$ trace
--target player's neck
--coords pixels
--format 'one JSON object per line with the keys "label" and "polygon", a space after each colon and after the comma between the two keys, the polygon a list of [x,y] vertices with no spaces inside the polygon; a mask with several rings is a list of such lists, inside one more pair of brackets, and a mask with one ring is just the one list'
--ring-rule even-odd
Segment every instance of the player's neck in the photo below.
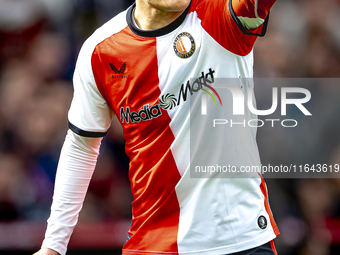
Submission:
{"label": "player's neck", "polygon": [[159,29],[166,26],[178,18],[183,12],[183,11],[176,12],[176,11],[173,12],[161,10],[153,7],[149,5],[142,3],[136,5],[134,12],[134,17],[136,22],[140,29],[145,30],[154,30]]}

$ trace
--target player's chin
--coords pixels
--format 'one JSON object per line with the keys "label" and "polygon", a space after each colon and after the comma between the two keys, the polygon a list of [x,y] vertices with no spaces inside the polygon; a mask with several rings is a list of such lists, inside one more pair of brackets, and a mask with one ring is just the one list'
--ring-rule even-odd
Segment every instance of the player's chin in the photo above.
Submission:
{"label": "player's chin", "polygon": [[170,3],[171,1],[171,6],[173,9],[173,11],[184,11],[188,6],[190,2],[190,0],[169,0]]}
{"label": "player's chin", "polygon": [[176,12],[184,11],[188,6],[190,2],[190,0],[164,0],[158,1],[150,0],[148,1],[154,2],[154,5],[159,5],[160,8],[167,11]]}

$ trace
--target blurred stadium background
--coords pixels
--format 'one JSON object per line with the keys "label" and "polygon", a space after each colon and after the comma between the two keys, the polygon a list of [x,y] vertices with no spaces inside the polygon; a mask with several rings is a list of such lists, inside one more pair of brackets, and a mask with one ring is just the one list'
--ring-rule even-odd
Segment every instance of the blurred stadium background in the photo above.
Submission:
{"label": "blurred stadium background", "polygon": [[[60,150],[67,132],[67,113],[72,97],[72,76],[77,55],[84,40],[99,26],[134,2],[125,0],[0,0],[0,254],[30,254],[39,248],[43,238],[52,198],[54,178]],[[271,12],[270,23],[267,35],[257,41],[255,49],[255,77],[340,77],[340,0],[279,0]],[[336,179],[267,179],[272,209],[282,234],[277,240],[277,247],[280,255],[329,255],[340,254],[340,181]],[[99,159],[77,226],[71,240],[68,254],[119,254],[125,239],[131,216],[131,195],[128,178],[128,160],[124,152],[124,141],[118,121],[114,121],[110,130],[103,142]],[[310,134],[305,130],[311,149],[319,145],[318,152],[313,154],[313,163],[319,159],[324,163],[340,162],[340,102],[332,107],[332,116],[325,116],[324,123],[330,123],[319,127],[317,135]],[[270,140],[259,130],[259,141],[261,156],[265,162],[269,158],[275,162],[275,155],[271,155],[270,149],[278,145],[277,140]],[[295,143],[286,143],[281,154],[286,155],[303,137],[297,134]],[[307,148],[300,148],[302,157]],[[328,88],[320,88],[320,93]]]}

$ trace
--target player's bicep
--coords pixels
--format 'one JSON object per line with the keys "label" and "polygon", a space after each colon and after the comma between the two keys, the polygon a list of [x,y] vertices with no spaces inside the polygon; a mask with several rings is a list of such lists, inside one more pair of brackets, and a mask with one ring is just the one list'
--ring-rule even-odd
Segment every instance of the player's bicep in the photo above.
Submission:
{"label": "player's bicep", "polygon": [[264,34],[266,30],[266,24],[268,13],[270,9],[276,0],[196,0],[192,0],[192,4],[191,9],[197,12],[199,19],[204,30],[211,36],[222,46],[235,54],[243,56],[248,55],[252,50],[257,37]]}
{"label": "player's bicep", "polygon": [[276,0],[229,0],[229,9],[230,13],[240,29],[244,34],[263,35],[265,34],[266,27],[268,20],[268,15],[271,8]]}

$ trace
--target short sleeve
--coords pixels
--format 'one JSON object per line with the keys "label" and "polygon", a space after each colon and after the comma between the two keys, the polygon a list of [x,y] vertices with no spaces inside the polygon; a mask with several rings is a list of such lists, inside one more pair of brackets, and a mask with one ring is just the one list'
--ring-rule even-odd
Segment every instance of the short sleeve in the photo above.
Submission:
{"label": "short sleeve", "polygon": [[91,62],[91,58],[96,45],[92,42],[90,37],[84,44],[79,54],[73,78],[74,94],[70,109],[68,114],[69,124],[69,128],[74,132],[79,135],[87,137],[103,137],[107,132],[114,115],[112,110],[97,88],[92,69]]}

